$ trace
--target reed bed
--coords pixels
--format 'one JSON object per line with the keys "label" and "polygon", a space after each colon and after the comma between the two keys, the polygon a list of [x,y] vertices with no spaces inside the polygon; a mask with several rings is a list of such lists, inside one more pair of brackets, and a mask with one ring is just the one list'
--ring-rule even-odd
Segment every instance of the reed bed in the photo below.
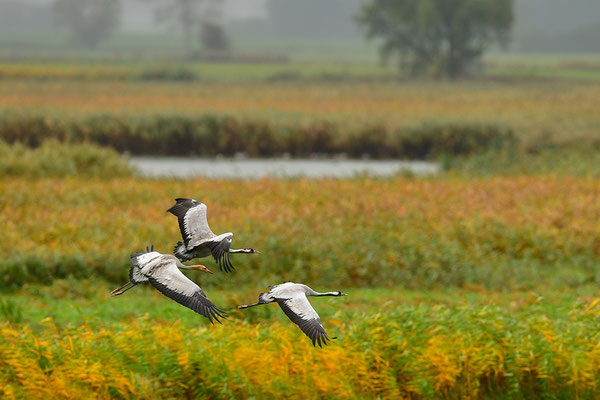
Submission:
{"label": "reed bed", "polygon": [[515,137],[522,146],[532,151],[565,144],[581,148],[598,146],[600,83],[594,82],[561,81],[537,82],[385,83],[280,83],[186,83],[6,80],[0,90],[0,138],[36,145],[48,137],[64,140],[90,140],[134,153],[212,155],[245,152],[253,157],[282,154],[305,155],[314,152],[336,153],[343,152],[353,156],[424,158],[445,154],[462,154],[510,146]]}
{"label": "reed bed", "polygon": [[[213,398],[289,398],[294,399],[339,398],[482,399],[491,398],[529,399],[536,398],[593,399],[600,381],[597,366],[600,361],[600,344],[597,333],[599,313],[598,298],[563,303],[546,312],[539,297],[514,311],[492,304],[481,306],[399,305],[384,312],[339,312],[326,320],[327,329],[339,338],[323,349],[312,347],[295,326],[277,321],[254,323],[232,318],[223,326],[187,325],[175,320],[159,320],[147,315],[108,326],[83,324],[76,326],[58,326],[52,318],[44,318],[35,328],[0,321],[0,393],[3,398]],[[387,300],[382,295],[380,305]]]}
{"label": "reed bed", "polygon": [[[577,286],[598,280],[600,213],[596,199],[600,198],[599,180],[588,178],[540,176],[469,179],[452,178],[421,180],[399,177],[387,180],[363,178],[344,180],[284,180],[264,179],[250,182],[201,179],[190,181],[123,179],[106,180],[77,178],[33,180],[5,179],[0,181],[0,222],[6,234],[0,244],[1,287],[17,287],[27,282],[48,282],[56,278],[97,276],[117,283],[126,276],[129,253],[151,244],[164,253],[169,253],[180,235],[175,217],[165,212],[175,197],[193,197],[208,204],[210,225],[215,232],[235,232],[234,247],[254,247],[265,255],[239,255],[232,260],[241,273],[228,276],[219,273],[211,281],[218,285],[236,285],[249,280],[244,271],[254,271],[250,280],[261,288],[278,281],[295,279],[320,284],[334,281],[343,286],[383,286],[428,287],[477,285],[494,288],[526,288],[540,285]],[[205,259],[206,265],[216,270],[212,260]]]}

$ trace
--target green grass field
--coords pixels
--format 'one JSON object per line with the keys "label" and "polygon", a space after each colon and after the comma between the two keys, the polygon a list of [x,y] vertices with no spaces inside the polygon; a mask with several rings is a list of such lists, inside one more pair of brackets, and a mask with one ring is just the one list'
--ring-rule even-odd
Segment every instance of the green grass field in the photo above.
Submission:
{"label": "green grass field", "polygon": [[[135,288],[121,298],[109,298],[110,286],[90,280],[61,280],[50,286],[31,286],[13,294],[0,296],[0,311],[5,321],[0,323],[0,352],[3,356],[3,395],[22,397],[75,398],[80,395],[107,398],[149,397],[230,398],[276,396],[284,394],[288,398],[488,398],[594,398],[600,344],[596,331],[599,315],[597,287],[582,288],[576,293],[567,290],[506,293],[464,290],[410,291],[395,289],[348,289],[348,298],[313,299],[328,332],[338,338],[324,349],[311,348],[300,331],[287,320],[275,304],[242,312],[232,309],[225,324],[214,327],[147,287]],[[235,291],[210,290],[209,295],[218,305],[230,307],[253,300],[257,292],[248,288]],[[45,381],[43,387],[32,379]]]}

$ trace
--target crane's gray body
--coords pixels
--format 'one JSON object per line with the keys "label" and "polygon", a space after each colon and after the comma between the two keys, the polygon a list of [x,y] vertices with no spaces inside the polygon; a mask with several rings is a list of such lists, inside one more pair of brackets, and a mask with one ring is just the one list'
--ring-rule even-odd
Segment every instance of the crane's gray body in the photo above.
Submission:
{"label": "crane's gray body", "polygon": [[269,293],[260,293],[256,304],[240,306],[238,308],[246,308],[269,303],[276,302],[285,313],[291,321],[298,325],[303,332],[312,340],[313,345],[318,344],[321,348],[323,343],[326,345],[328,340],[332,340],[327,336],[319,316],[306,297],[311,296],[340,296],[345,295],[339,291],[320,293],[315,291],[306,285],[290,282],[286,282],[282,284],[268,287]]}

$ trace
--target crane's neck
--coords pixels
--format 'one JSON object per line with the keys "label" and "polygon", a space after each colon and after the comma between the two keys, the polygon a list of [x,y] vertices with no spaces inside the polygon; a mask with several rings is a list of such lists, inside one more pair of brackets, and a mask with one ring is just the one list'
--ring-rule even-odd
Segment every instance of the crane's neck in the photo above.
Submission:
{"label": "crane's neck", "polygon": [[186,269],[191,270],[195,269],[196,265],[193,265],[189,266],[182,263],[178,260],[176,262],[177,267],[181,269]]}
{"label": "crane's neck", "polygon": [[316,296],[338,296],[340,292],[334,291],[331,292],[327,292],[321,293],[317,292]]}
{"label": "crane's neck", "polygon": [[340,292],[336,291],[326,292],[320,293],[322,292],[317,292],[309,288],[306,294],[309,296],[339,296],[340,294]]}
{"label": "crane's neck", "polygon": [[229,249],[228,252],[231,253],[252,253],[251,249]]}

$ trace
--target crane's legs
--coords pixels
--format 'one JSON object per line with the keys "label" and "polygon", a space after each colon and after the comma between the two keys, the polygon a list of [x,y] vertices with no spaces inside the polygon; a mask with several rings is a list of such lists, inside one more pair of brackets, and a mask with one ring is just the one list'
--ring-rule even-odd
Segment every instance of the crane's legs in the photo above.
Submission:
{"label": "crane's legs", "polygon": [[252,307],[264,304],[268,304],[266,303],[261,303],[259,302],[254,304],[248,305],[242,305],[238,306],[238,309],[243,309]]}
{"label": "crane's legs", "polygon": [[117,296],[122,294],[136,285],[136,283],[130,281],[121,287],[114,290],[111,293],[112,296]]}
{"label": "crane's legs", "polygon": [[260,305],[264,304],[268,304],[275,301],[275,299],[271,296],[269,296],[269,293],[260,293],[258,297],[258,302],[254,304],[248,305],[244,305],[238,306],[238,309],[243,309]]}

